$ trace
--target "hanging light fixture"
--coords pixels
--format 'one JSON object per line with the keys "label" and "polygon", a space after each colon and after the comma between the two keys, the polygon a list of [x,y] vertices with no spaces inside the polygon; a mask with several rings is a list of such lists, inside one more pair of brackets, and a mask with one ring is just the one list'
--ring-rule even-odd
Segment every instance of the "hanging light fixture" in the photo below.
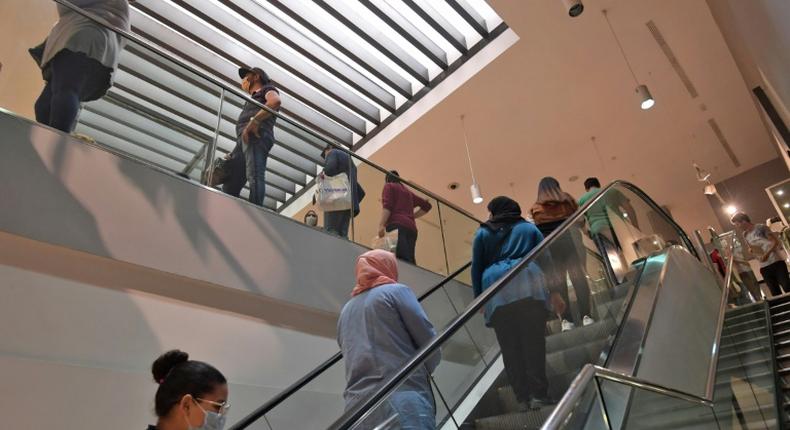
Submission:
{"label": "hanging light fixture", "polygon": [[570,17],[577,17],[582,14],[584,10],[584,6],[581,0],[561,0]]}
{"label": "hanging light fixture", "polygon": [[634,71],[616,34],[609,20],[607,11],[605,8],[602,12],[610,30],[618,46],[626,64],[636,84],[636,87],[635,91],[639,98],[640,102],[640,106],[642,110],[647,110],[651,108],[655,105],[655,101],[652,96],[648,88],[645,84],[641,84],[637,78]]}
{"label": "hanging light fixture", "polygon": [[468,138],[465,127],[465,115],[462,114],[460,117],[461,121],[462,129],[464,137],[464,142],[466,150],[470,171],[472,179],[472,184],[470,187],[470,191],[472,196],[472,200],[474,204],[481,204],[484,200],[481,193],[480,188],[477,182],[474,174],[470,152],[468,142]]}

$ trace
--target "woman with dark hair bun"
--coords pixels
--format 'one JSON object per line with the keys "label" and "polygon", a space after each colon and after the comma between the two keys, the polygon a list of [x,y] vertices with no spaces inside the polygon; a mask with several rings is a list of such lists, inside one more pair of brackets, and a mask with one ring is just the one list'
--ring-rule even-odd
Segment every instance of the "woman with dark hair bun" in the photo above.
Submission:
{"label": "woman with dark hair bun", "polygon": [[189,359],[189,355],[179,350],[172,350],[165,353],[155,360],[152,365],[153,378],[159,385],[155,398],[155,411],[158,418],[156,426],[149,426],[147,430],[220,430],[224,427],[227,411],[231,405],[227,402],[228,388],[226,378],[214,367],[206,363]]}

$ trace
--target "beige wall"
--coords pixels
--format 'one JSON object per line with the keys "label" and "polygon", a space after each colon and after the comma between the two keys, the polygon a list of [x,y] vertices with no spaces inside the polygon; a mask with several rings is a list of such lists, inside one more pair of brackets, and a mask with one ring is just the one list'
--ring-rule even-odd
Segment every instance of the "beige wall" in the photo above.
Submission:
{"label": "beige wall", "polygon": [[57,13],[53,2],[49,0],[3,0],[0,4],[0,15],[2,22],[0,29],[0,61],[2,65],[0,72],[0,107],[30,118],[34,118],[33,105],[43,86],[40,71],[28,53],[28,49],[42,42],[57,19]]}

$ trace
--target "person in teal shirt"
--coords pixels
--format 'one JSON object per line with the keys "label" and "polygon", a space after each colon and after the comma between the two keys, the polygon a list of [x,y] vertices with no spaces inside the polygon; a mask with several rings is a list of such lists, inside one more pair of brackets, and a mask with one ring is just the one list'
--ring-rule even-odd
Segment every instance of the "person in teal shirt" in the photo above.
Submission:
{"label": "person in teal shirt", "polygon": [[[596,244],[601,256],[611,258],[612,254],[617,255],[620,260],[620,264],[615,266],[624,268],[621,245],[615,233],[608,213],[610,209],[616,214],[628,219],[633,226],[638,228],[635,210],[628,199],[619,191],[615,189],[610,189],[605,197],[588,208],[586,215],[591,239]],[[590,177],[585,180],[584,184],[586,192],[579,199],[579,207],[583,206],[601,192],[601,184],[597,177]],[[609,273],[617,282],[622,281],[623,274]]]}
{"label": "person in teal shirt", "polygon": [[[486,325],[493,328],[500,346],[506,375],[522,410],[535,409],[550,403],[546,370],[546,356],[545,323],[551,309],[558,314],[564,312],[566,305],[559,291],[549,291],[543,270],[552,263],[546,248],[542,256],[548,257],[529,262],[509,283],[488,299],[484,309]],[[493,199],[487,206],[491,216],[476,232],[473,244],[473,255],[471,268],[474,297],[481,295],[527,256],[543,239],[543,235],[535,225],[523,219],[518,203],[507,197],[501,196]]]}

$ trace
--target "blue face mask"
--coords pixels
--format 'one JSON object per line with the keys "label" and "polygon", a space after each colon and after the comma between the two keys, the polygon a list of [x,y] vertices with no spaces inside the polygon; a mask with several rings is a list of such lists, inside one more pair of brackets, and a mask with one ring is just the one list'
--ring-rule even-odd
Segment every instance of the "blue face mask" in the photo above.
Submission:
{"label": "blue face mask", "polygon": [[199,427],[193,428],[188,424],[189,430],[222,430],[226,422],[226,416],[212,411],[206,411],[196,400],[195,402],[198,406],[204,413],[204,419],[203,424]]}

